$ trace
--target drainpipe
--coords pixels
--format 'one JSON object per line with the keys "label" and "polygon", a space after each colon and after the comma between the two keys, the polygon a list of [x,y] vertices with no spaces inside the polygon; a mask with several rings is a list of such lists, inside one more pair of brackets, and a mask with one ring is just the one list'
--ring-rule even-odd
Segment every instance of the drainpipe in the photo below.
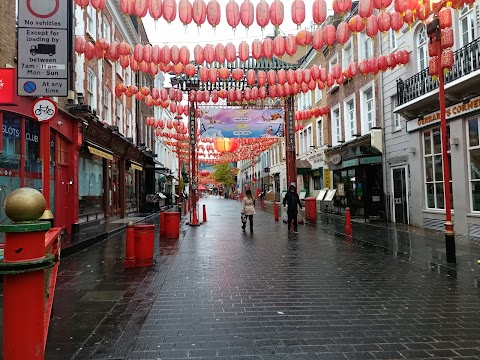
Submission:
{"label": "drainpipe", "polygon": [[[381,129],[382,127],[382,144],[383,150],[382,159],[383,157],[382,164],[383,183],[384,193],[384,204],[386,213],[385,216],[386,226],[390,216],[390,212],[388,199],[387,176],[386,148],[385,133],[385,110],[383,105],[384,103],[383,91],[380,100],[380,109],[382,109],[382,115],[381,120],[382,124]],[[379,77],[379,89],[383,89],[383,75]]]}

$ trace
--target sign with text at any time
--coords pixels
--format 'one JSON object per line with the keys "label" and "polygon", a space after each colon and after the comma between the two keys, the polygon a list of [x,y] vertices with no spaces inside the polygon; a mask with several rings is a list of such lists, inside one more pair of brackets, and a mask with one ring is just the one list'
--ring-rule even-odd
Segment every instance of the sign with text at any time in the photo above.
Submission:
{"label": "sign with text at any time", "polygon": [[19,0],[18,5],[19,22],[18,39],[18,83],[17,91],[19,96],[67,96],[68,90],[67,80],[68,58],[68,2],[61,0]]}

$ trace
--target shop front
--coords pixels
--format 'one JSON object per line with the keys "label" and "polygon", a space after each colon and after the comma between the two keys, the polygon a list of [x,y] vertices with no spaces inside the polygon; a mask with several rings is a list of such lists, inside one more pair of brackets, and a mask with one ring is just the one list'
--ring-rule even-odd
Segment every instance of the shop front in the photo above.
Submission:
{"label": "shop front", "polygon": [[80,150],[79,165],[79,226],[84,226],[124,217],[129,214],[137,213],[139,207],[138,200],[140,177],[143,170],[142,162],[143,154],[139,149],[114,130],[96,120],[90,120],[84,131],[84,144]]}
{"label": "shop front", "polygon": [[[25,187],[35,188],[47,195],[47,190],[44,186],[42,179],[43,173],[41,149],[45,146],[49,148],[49,177],[50,209],[54,216],[54,226],[60,227],[66,232],[70,233],[73,224],[77,222],[78,216],[78,204],[75,200],[78,196],[77,184],[78,166],[78,153],[81,142],[80,120],[59,109],[57,114],[50,120],[48,124],[39,122],[34,118],[32,110],[35,98],[21,97],[14,95],[12,105],[0,105],[0,124],[2,128],[0,162],[0,200],[2,204],[10,192],[18,188]],[[7,224],[9,221],[2,207],[0,211],[0,223]],[[48,135],[42,138],[43,131],[48,131]],[[43,139],[48,138],[47,144]]]}
{"label": "shop front", "polygon": [[337,189],[333,204],[337,213],[344,213],[346,207],[350,208],[352,216],[362,217],[369,221],[384,219],[386,215],[385,210],[385,202],[383,188],[382,154],[375,148],[367,144],[358,143],[325,151],[326,152],[330,170],[333,170],[333,189]]}

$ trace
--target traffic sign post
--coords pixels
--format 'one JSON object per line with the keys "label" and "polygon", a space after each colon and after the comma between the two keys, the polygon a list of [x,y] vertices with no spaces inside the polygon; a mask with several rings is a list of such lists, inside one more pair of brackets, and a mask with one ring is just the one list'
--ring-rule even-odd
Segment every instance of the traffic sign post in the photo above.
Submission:
{"label": "traffic sign post", "polygon": [[19,23],[18,38],[18,83],[17,91],[19,96],[68,96],[68,85],[67,81],[68,75],[68,6],[67,1],[55,0],[20,0],[18,4]]}

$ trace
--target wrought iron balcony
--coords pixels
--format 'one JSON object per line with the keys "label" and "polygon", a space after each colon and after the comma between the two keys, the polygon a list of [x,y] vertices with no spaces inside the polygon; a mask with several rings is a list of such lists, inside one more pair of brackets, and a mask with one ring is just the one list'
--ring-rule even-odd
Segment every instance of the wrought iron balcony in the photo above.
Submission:
{"label": "wrought iron balcony", "polygon": [[[433,80],[429,73],[429,69],[427,68],[405,80],[399,79],[397,81],[397,106],[400,106],[416,99],[438,88],[438,80]],[[445,75],[445,84],[450,83],[480,69],[480,38],[477,39],[463,47],[455,51],[454,56],[454,62],[452,70]]]}

